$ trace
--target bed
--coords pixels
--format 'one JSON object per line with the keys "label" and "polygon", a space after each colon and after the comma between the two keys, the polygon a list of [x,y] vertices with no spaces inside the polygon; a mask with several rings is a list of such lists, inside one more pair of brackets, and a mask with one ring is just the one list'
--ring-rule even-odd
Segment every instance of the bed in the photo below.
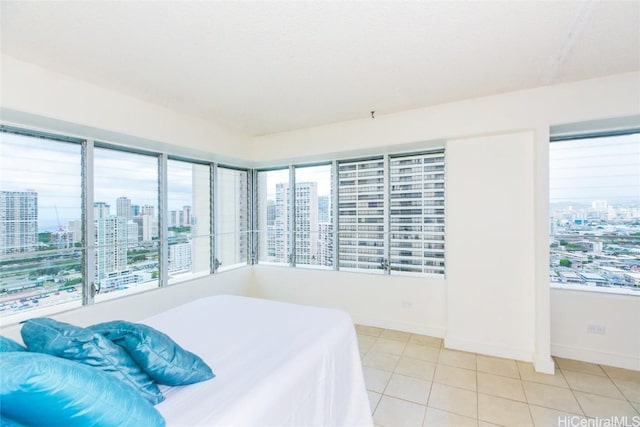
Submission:
{"label": "bed", "polygon": [[140,321],[164,332],[185,348],[197,354],[211,366],[216,376],[211,380],[186,386],[160,387],[167,400],[156,406],[169,427],[216,425],[253,426],[371,426],[372,421],[367,393],[365,388],[354,326],[349,316],[341,311],[244,297],[223,295],[199,299]]}

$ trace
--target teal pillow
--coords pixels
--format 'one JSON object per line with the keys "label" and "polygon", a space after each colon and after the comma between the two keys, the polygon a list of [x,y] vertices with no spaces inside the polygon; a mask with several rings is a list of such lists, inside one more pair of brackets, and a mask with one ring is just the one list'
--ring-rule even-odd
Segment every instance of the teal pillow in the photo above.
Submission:
{"label": "teal pillow", "polygon": [[159,412],[133,389],[107,373],[83,364],[41,353],[21,352],[3,353],[0,359],[0,405],[2,412],[2,417],[11,420],[5,425],[19,425],[55,427],[116,426],[164,426],[165,422]]}
{"label": "teal pillow", "polygon": [[12,420],[1,413],[0,414],[0,427],[24,427],[23,425],[13,420]]}
{"label": "teal pillow", "polygon": [[0,353],[3,352],[7,352],[26,351],[26,348],[9,338],[2,336],[0,336]]}
{"label": "teal pillow", "polygon": [[197,355],[184,349],[167,335],[147,325],[118,320],[90,326],[89,329],[98,332],[116,344],[124,348],[135,362],[153,379],[158,383],[172,386],[192,384],[210,379],[215,376],[210,367]]}
{"label": "teal pillow", "polygon": [[63,358],[76,361],[102,370],[111,374],[136,390],[146,399],[153,404],[161,403],[164,399],[158,387],[147,374],[143,372],[140,368],[122,348],[108,340],[97,332],[48,318],[36,318],[25,321],[21,330],[21,335],[29,351],[44,353]]}

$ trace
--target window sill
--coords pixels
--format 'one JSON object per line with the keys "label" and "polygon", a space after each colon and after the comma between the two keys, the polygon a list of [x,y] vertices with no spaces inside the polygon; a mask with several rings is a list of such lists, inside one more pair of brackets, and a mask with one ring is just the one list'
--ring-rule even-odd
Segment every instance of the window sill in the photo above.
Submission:
{"label": "window sill", "polygon": [[635,288],[635,290],[632,288],[627,289],[623,288],[606,287],[583,285],[573,285],[557,283],[550,283],[550,288],[553,289],[573,291],[578,291],[604,294],[625,295],[631,296],[640,297],[640,288]]}

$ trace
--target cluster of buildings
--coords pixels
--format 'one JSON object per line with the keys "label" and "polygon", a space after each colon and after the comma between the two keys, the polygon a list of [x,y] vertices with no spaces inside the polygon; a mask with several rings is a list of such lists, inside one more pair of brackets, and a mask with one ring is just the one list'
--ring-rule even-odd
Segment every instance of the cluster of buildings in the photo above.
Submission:
{"label": "cluster of buildings", "polygon": [[569,206],[555,209],[550,222],[551,228],[551,261],[550,278],[551,282],[578,285],[625,288],[629,289],[640,288],[640,207],[638,203],[625,206],[612,205],[602,200],[595,200],[588,206],[581,207]]}
{"label": "cluster of buildings", "polygon": [[[158,239],[158,224],[154,206],[132,204],[130,199],[121,196],[116,202],[116,212],[112,214],[110,205],[103,202],[94,202],[95,277],[104,291],[119,289],[135,283],[142,283],[152,280],[158,264],[157,256],[145,257],[143,262],[129,263],[129,251],[152,249],[158,246],[153,241]],[[35,252],[39,249],[38,222],[38,195],[36,191],[0,191],[0,255]],[[69,249],[80,246],[82,242],[82,220],[76,219],[68,222],[67,227],[51,232],[51,243],[58,249]],[[192,257],[191,244],[184,239],[174,238],[169,247],[169,271],[190,270]],[[169,227],[189,227],[194,220],[190,206],[184,206],[182,210],[170,212]]]}

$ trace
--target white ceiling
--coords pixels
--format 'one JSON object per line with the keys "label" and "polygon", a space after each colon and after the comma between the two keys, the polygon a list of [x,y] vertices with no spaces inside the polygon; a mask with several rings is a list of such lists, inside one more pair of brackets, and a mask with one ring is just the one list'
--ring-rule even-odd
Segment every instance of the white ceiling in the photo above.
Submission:
{"label": "white ceiling", "polygon": [[1,1],[1,51],[7,55],[177,110],[241,130],[249,135],[260,135],[369,116],[371,109],[378,115],[502,92],[640,70],[640,1],[300,1],[292,2],[136,1]]}

